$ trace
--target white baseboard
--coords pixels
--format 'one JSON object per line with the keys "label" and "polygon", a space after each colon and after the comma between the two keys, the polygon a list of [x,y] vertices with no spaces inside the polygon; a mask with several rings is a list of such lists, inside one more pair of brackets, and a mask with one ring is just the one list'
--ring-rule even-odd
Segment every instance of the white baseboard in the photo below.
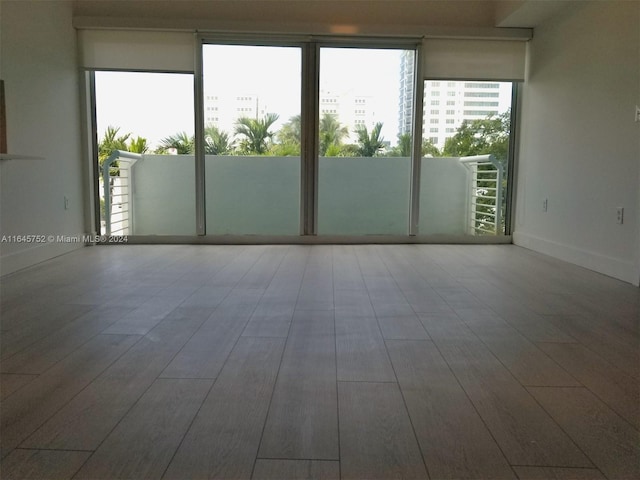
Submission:
{"label": "white baseboard", "polygon": [[627,261],[617,258],[604,255],[546,239],[528,233],[518,232],[513,232],[513,244],[542,253],[567,262],[572,263],[627,282],[637,286],[640,284],[640,265],[636,264],[632,261]]}
{"label": "white baseboard", "polygon": [[10,274],[75,250],[84,247],[85,243],[73,243],[57,242],[55,243],[48,243],[40,244],[12,253],[0,256],[0,276]]}

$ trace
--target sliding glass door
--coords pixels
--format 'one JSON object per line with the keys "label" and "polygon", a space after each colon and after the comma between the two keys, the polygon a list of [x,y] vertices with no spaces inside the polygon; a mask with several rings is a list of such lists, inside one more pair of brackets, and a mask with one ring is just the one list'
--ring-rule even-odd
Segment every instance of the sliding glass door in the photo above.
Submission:
{"label": "sliding glass door", "polygon": [[511,137],[511,117],[513,84],[509,82],[481,81],[425,80],[424,88],[423,143],[422,147],[420,201],[420,234],[426,235],[439,234],[481,236],[506,234],[509,162]]}
{"label": "sliding glass door", "polygon": [[299,231],[300,208],[301,135],[301,47],[204,44],[203,49],[203,103],[205,167],[206,233],[210,235],[243,234],[274,235],[297,235]]}
{"label": "sliding glass door", "polygon": [[193,74],[114,71],[99,71],[94,73],[95,83],[96,124],[98,143],[97,166],[100,220],[100,234],[112,236],[145,235],[196,235],[195,221],[194,104]]}
{"label": "sliding glass door", "polygon": [[[318,139],[319,143],[318,214],[318,235],[404,235],[408,234],[410,193],[412,132],[413,81],[414,50],[367,48],[322,47],[320,51]],[[410,69],[410,82],[399,73]]]}
{"label": "sliding glass door", "polygon": [[[200,236],[251,235],[270,237],[326,236],[333,237],[383,235],[392,238],[439,235],[460,237],[509,234],[509,180],[512,158],[512,129],[515,83],[506,81],[446,79],[451,62],[438,63],[440,42],[431,43],[433,52],[410,41],[311,38],[259,40],[202,37],[197,44],[200,56],[191,73],[94,71],[98,148],[97,182],[100,195],[100,233],[111,235],[147,235]],[[473,69],[462,71],[457,78],[477,75],[478,61]]]}

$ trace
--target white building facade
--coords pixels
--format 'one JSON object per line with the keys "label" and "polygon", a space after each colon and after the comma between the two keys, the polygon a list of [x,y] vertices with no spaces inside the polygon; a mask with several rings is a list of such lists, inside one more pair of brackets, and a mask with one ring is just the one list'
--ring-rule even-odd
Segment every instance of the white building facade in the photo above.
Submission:
{"label": "white building facade", "polygon": [[[512,93],[512,84],[508,82],[482,81],[460,81],[424,80],[423,128],[423,140],[428,140],[442,151],[447,139],[455,135],[458,128],[465,119],[469,121],[483,119],[489,116],[497,116],[506,112],[511,107]],[[399,117],[399,134],[411,133],[412,93],[414,78],[414,64],[412,55],[404,54],[401,60],[400,67]]]}

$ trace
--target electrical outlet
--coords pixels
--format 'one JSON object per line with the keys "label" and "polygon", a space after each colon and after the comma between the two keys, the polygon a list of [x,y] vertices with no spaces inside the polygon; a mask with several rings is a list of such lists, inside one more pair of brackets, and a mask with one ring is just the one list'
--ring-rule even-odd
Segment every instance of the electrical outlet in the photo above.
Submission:
{"label": "electrical outlet", "polygon": [[549,199],[545,198],[542,203],[542,208],[543,212],[547,212],[548,208],[548,200]]}
{"label": "electrical outlet", "polygon": [[617,224],[623,224],[624,220],[624,208],[622,207],[617,207],[616,212],[616,220]]}
{"label": "electrical outlet", "polygon": [[64,209],[67,210],[69,209],[69,199],[66,195],[64,198]]}

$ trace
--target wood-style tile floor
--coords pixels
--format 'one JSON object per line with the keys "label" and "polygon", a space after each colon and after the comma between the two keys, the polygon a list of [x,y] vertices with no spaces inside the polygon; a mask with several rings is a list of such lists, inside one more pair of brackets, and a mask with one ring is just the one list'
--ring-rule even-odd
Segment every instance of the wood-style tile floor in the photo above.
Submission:
{"label": "wood-style tile floor", "polygon": [[640,288],[512,246],[369,245],[361,246],[133,246],[89,247],[1,279],[1,445],[3,479],[339,479],[640,479],[640,350],[639,344]]}

